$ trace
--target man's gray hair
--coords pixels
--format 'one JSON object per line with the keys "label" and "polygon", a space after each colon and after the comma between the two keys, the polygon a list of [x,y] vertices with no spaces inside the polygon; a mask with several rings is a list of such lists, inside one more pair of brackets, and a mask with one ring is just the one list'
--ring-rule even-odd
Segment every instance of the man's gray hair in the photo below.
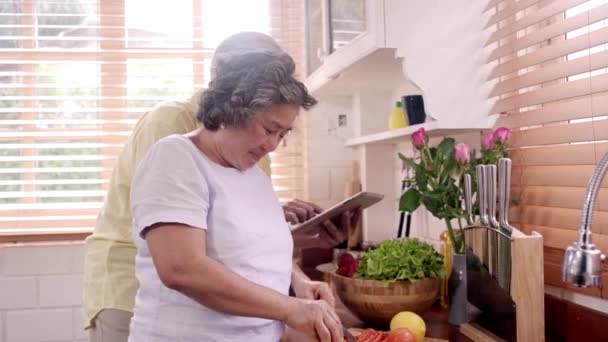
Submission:
{"label": "man's gray hair", "polygon": [[304,84],[294,78],[295,64],[292,58],[286,53],[279,49],[279,51],[262,50],[254,52],[235,53],[225,57],[218,66],[216,75],[200,98],[200,105],[197,117],[207,130],[215,131],[223,126],[228,127],[243,127],[257,113],[265,110],[273,105],[290,104],[308,109],[318,103],[308,92]]}
{"label": "man's gray hair", "polygon": [[219,68],[221,71],[222,66],[234,56],[255,52],[261,53],[263,52],[276,53],[280,53],[284,52],[275,40],[268,35],[258,32],[240,32],[225,39],[217,46],[213,56],[210,68],[210,80],[215,79]]}

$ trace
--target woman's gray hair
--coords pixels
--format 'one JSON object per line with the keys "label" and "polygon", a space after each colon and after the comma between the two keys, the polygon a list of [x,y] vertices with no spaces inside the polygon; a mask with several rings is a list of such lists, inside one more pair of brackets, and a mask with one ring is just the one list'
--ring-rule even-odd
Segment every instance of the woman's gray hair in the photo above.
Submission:
{"label": "woman's gray hair", "polygon": [[273,105],[289,104],[308,109],[315,105],[317,101],[308,92],[304,84],[294,78],[295,63],[289,55],[283,52],[272,52],[266,51],[233,55],[222,61],[222,66],[200,98],[200,105],[197,117],[207,130],[215,131],[222,127],[243,127],[257,113],[265,110]]}

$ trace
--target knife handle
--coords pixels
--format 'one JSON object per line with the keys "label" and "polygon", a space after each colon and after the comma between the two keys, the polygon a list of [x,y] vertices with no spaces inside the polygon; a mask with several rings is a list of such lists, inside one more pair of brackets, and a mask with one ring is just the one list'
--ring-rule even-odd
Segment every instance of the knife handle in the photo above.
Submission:
{"label": "knife handle", "polygon": [[472,190],[471,177],[469,174],[465,174],[464,177],[464,195],[465,203],[466,219],[468,224],[470,225],[474,224],[472,210],[473,210],[472,205]]}
{"label": "knife handle", "polygon": [[485,178],[484,165],[477,165],[476,167],[477,187],[478,193],[479,211],[480,221],[482,225],[488,225],[487,206],[487,202],[486,185]]}
{"label": "knife handle", "polygon": [[485,165],[484,169],[485,173],[486,189],[487,209],[488,215],[488,222],[491,227],[495,228],[499,228],[498,222],[496,218],[496,165]]}
{"label": "knife handle", "polygon": [[501,158],[498,163],[499,167],[498,172],[499,170],[499,221],[501,228],[505,229],[511,233],[512,229],[508,221],[508,213],[510,201],[511,173],[511,169],[512,163],[511,159],[505,158]]}

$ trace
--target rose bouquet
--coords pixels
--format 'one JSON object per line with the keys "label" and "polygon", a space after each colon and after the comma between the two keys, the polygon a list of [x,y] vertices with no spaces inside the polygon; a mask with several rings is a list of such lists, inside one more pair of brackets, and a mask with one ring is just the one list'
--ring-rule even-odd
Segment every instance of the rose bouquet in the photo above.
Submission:
{"label": "rose bouquet", "polygon": [[406,180],[411,184],[409,189],[401,195],[399,205],[400,211],[412,212],[422,205],[434,216],[444,221],[446,224],[451,242],[454,247],[454,252],[460,254],[464,252],[464,234],[455,234],[453,225],[455,221],[462,230],[462,219],[466,216],[462,207],[463,193],[463,176],[467,173],[475,176],[473,172],[477,164],[496,164],[498,159],[506,156],[511,130],[503,126],[494,131],[484,134],[480,156],[476,159],[475,154],[465,143],[457,143],[452,137],[446,137],[435,147],[429,146],[429,138],[424,129],[421,128],[412,134],[412,142],[419,154],[416,158],[408,158],[399,152],[399,157],[414,170],[414,177]]}

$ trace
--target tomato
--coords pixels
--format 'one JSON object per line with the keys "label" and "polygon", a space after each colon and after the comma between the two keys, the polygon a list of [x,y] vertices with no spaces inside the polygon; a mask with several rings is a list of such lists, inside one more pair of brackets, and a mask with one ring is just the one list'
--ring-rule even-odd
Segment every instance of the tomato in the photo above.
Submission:
{"label": "tomato", "polygon": [[383,332],[380,332],[376,335],[375,339],[371,340],[374,342],[385,342],[387,338],[387,334]]}
{"label": "tomato", "polygon": [[378,331],[374,331],[372,335],[371,342],[376,342],[380,341],[382,337],[382,333]]}
{"label": "tomato", "polygon": [[360,342],[370,342],[374,341],[377,336],[379,332],[373,329],[366,329],[358,335],[356,337],[357,341]]}
{"label": "tomato", "polygon": [[358,335],[356,336],[356,340],[359,342],[385,342],[388,335],[387,333],[379,331],[372,329],[366,329]]}
{"label": "tomato", "polygon": [[357,341],[358,342],[364,342],[366,338],[367,339],[369,332],[370,331],[366,330],[363,331],[357,335],[355,337]]}
{"label": "tomato", "polygon": [[389,334],[387,340],[386,338],[386,342],[416,342],[416,338],[411,331],[407,328],[399,328],[394,330]]}

